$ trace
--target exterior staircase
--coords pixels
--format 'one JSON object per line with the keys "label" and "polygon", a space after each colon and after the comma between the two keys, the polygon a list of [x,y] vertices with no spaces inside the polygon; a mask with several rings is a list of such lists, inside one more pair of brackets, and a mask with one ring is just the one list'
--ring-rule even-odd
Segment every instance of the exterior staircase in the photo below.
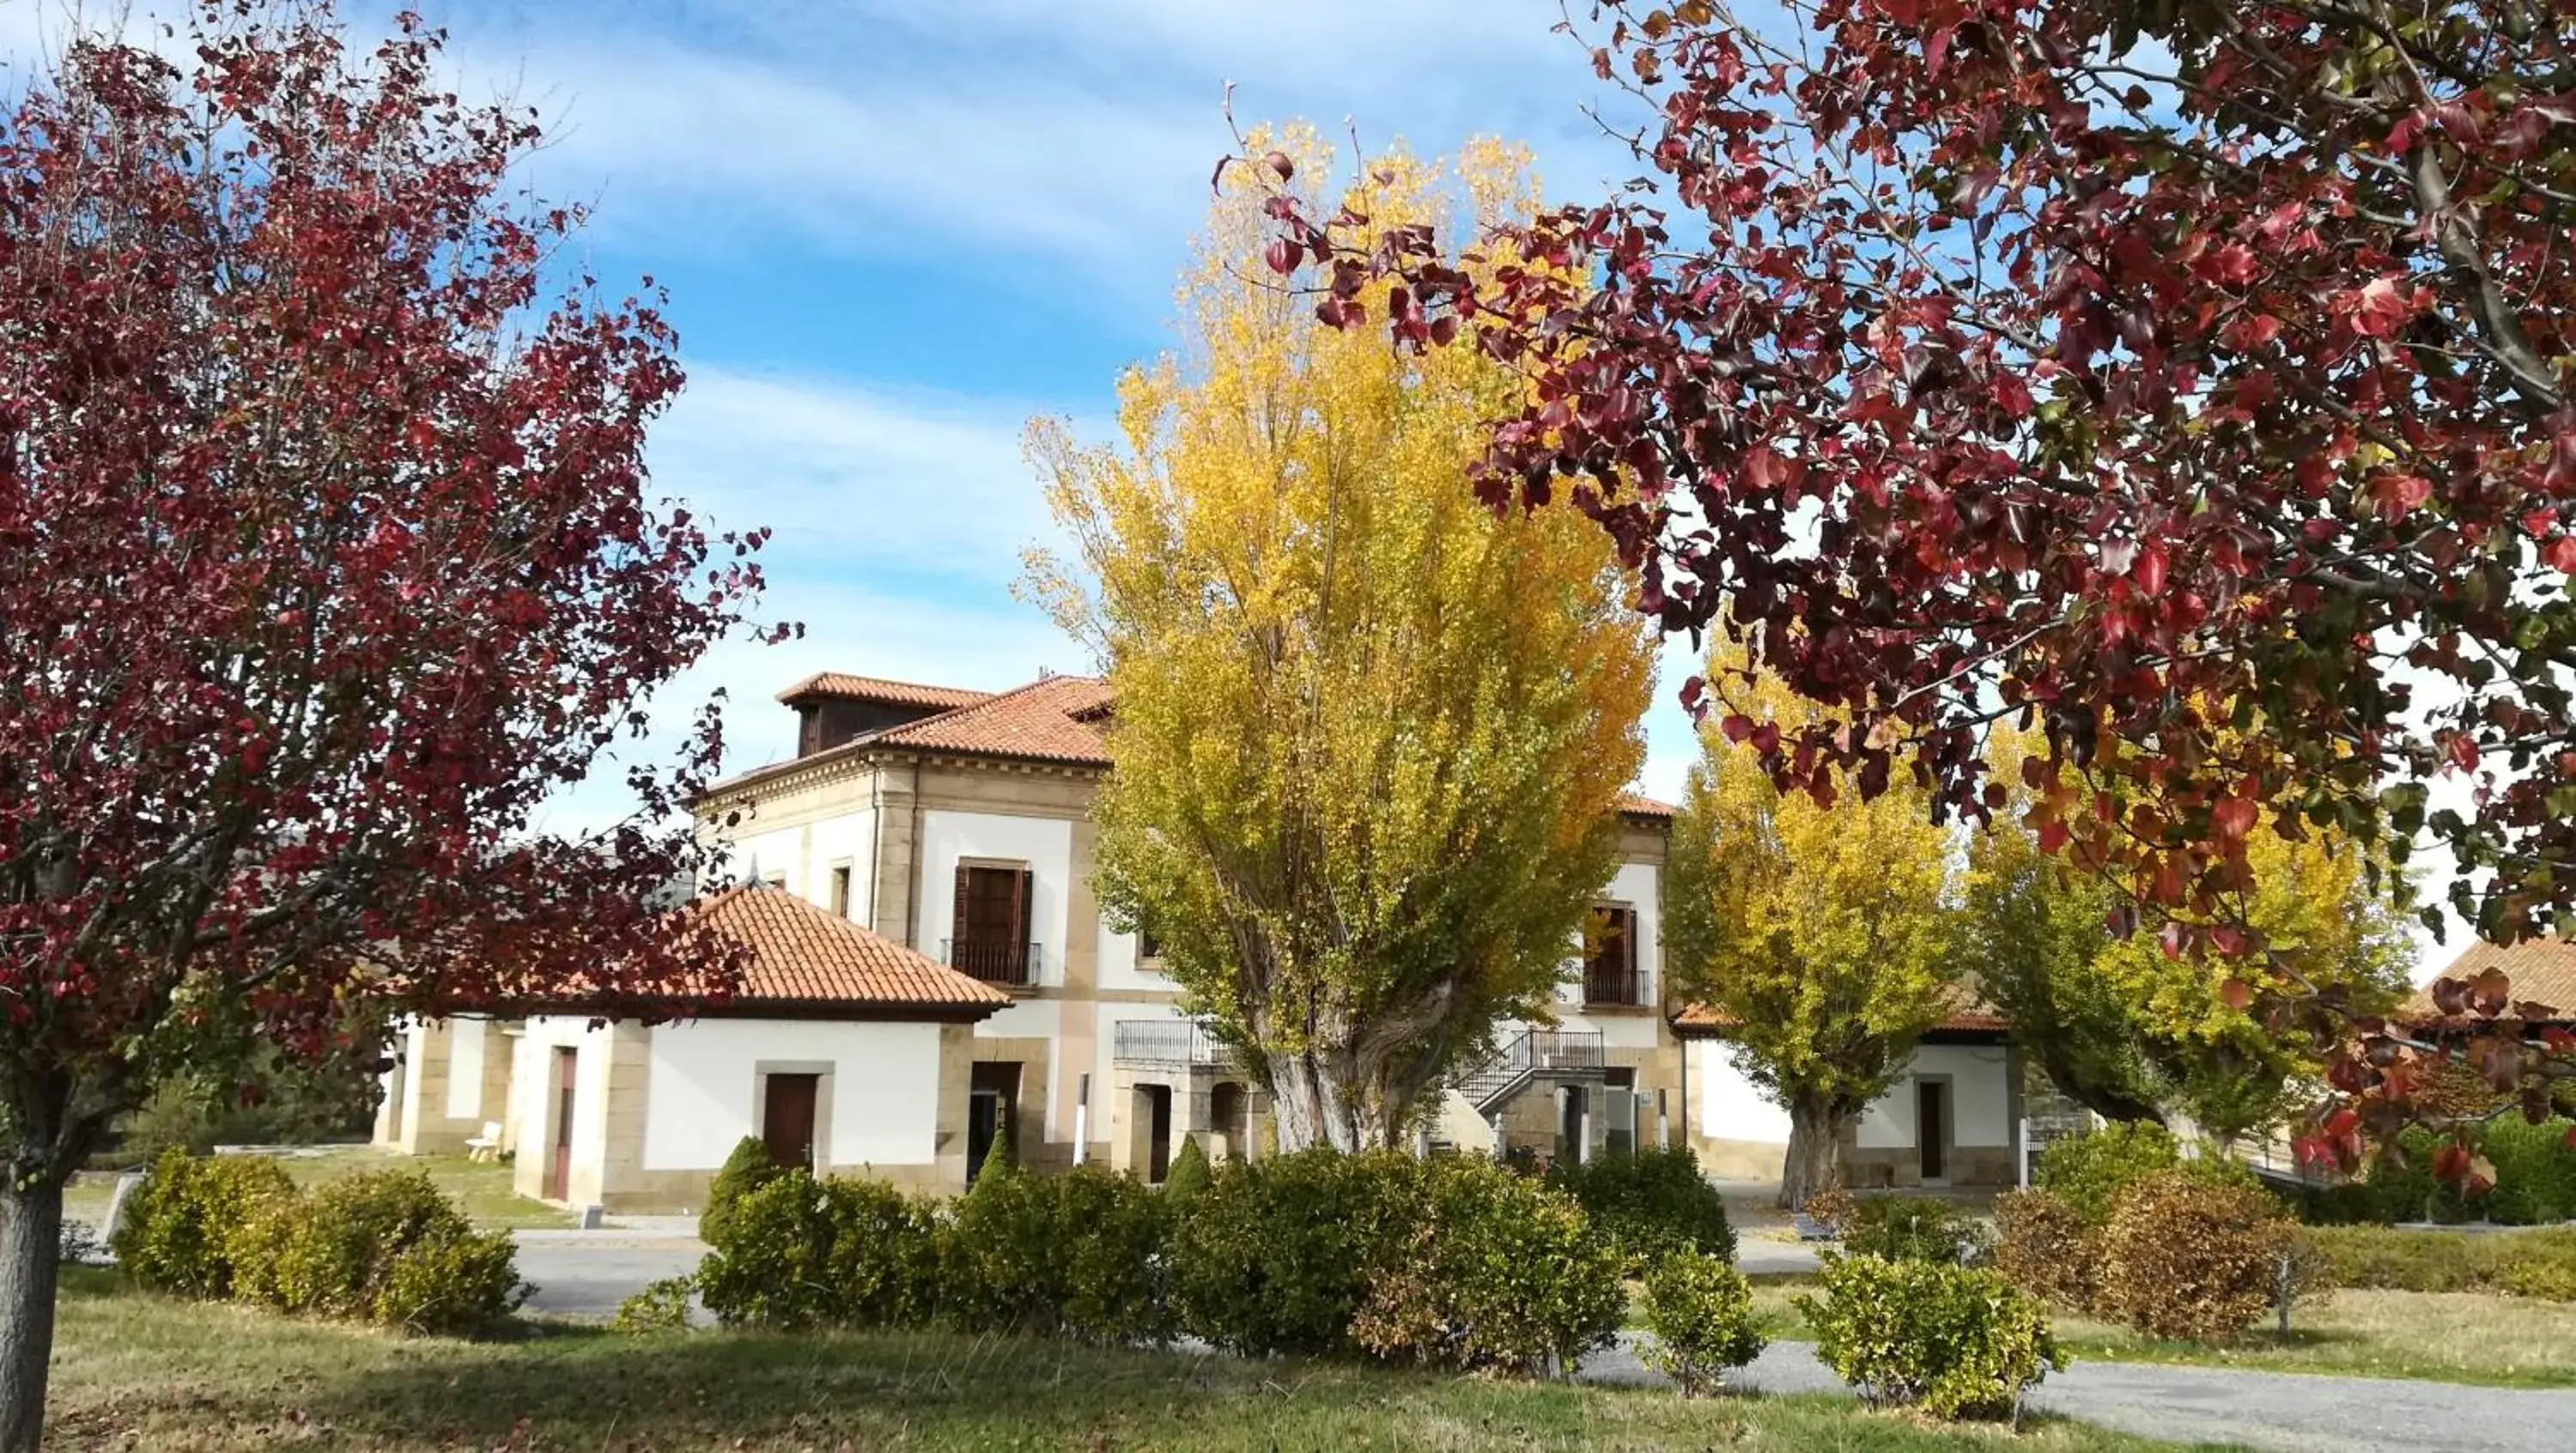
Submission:
{"label": "exterior staircase", "polygon": [[1506,1104],[1535,1083],[1601,1082],[1607,1065],[1601,1032],[1532,1028],[1507,1041],[1496,1054],[1463,1077],[1457,1087],[1479,1115],[1491,1119]]}

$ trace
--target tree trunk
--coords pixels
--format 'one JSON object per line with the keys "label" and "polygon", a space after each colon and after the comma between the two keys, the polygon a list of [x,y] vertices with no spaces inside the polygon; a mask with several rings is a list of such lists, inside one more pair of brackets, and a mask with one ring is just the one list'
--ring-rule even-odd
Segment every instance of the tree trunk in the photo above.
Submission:
{"label": "tree trunk", "polygon": [[0,1453],[35,1453],[42,1436],[50,1358],[55,1328],[62,1216],[62,1182],[59,1176],[47,1176],[20,1190],[0,1181]]}
{"label": "tree trunk", "polygon": [[1271,1062],[1272,1095],[1280,1150],[1285,1154],[1321,1146],[1348,1152],[1360,1149],[1358,1127],[1347,1110],[1346,1087],[1336,1082],[1313,1053],[1274,1056]]}
{"label": "tree trunk", "polygon": [[1829,1097],[1793,1097],[1789,1105],[1791,1128],[1778,1204],[1781,1209],[1799,1209],[1811,1193],[1839,1179],[1841,1167],[1839,1137],[1842,1117],[1836,1114]]}

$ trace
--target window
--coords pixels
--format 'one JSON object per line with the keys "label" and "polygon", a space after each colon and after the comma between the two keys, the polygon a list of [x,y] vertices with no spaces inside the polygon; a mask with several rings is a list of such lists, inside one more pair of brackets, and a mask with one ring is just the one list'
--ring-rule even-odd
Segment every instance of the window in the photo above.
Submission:
{"label": "window", "polygon": [[761,882],[763,886],[784,891],[788,883],[786,874],[782,871],[762,874]]}
{"label": "window", "polygon": [[952,936],[947,945],[949,965],[993,983],[1024,984],[1032,982],[1031,908],[1034,875],[1024,866],[964,863],[956,867]]}
{"label": "window", "polygon": [[849,863],[836,864],[830,869],[829,890],[829,909],[834,915],[845,919],[850,916],[853,868]]}
{"label": "window", "polygon": [[1588,927],[1583,1000],[1588,1005],[1631,1006],[1644,1004],[1637,958],[1636,910],[1626,905],[1598,905],[1592,911]]}
{"label": "window", "polygon": [[1140,926],[1138,933],[1138,953],[1141,960],[1160,960],[1164,956],[1162,942],[1152,928]]}

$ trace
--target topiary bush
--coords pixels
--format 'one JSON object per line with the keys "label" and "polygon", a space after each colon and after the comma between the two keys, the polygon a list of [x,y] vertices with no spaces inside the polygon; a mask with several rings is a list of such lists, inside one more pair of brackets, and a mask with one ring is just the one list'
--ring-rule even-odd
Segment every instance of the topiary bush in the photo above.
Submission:
{"label": "topiary bush", "polygon": [[1154,1192],[1128,1177],[1091,1165],[1060,1176],[1040,1177],[1006,1164],[981,1176],[943,1229],[939,1307],[942,1320],[963,1330],[1065,1335],[1100,1343],[1167,1341],[1171,1330],[1160,1257],[1170,1216]]}
{"label": "topiary bush", "polygon": [[111,1244],[119,1263],[141,1286],[204,1300],[232,1295],[236,1273],[236,1256],[243,1248],[245,1231],[273,1206],[294,1201],[299,1192],[275,1160],[251,1156],[201,1158],[174,1149],[163,1154],[128,1200],[125,1215]]}
{"label": "topiary bush", "polygon": [[506,1232],[437,1232],[395,1254],[367,1313],[377,1323],[419,1334],[466,1335],[487,1331],[518,1308],[531,1290],[517,1275],[513,1241]]}
{"label": "topiary bush", "polygon": [[1066,1247],[1054,1316],[1061,1332],[1101,1345],[1157,1345],[1169,1341],[1176,1331],[1169,1300],[1164,1255],[1175,1210],[1167,1182],[1163,1196],[1133,1179],[1096,1166],[1083,1166],[1051,1181],[1057,1224]]}
{"label": "topiary bush", "polygon": [[2157,1336],[2213,1343],[2233,1340],[2275,1303],[2284,1255],[2294,1252],[2294,1228],[2268,1196],[2245,1188],[2196,1179],[2176,1171],[2147,1176],[2121,1196],[2098,1240],[2100,1270],[2092,1307],[2098,1312]]}
{"label": "topiary bush", "polygon": [[1841,1239],[1845,1252],[1894,1260],[1920,1260],[1965,1266],[1982,1260],[1992,1244],[1986,1229],[1975,1217],[1944,1201],[1920,1196],[1880,1195],[1859,1198],[1841,1223]]}
{"label": "topiary bush", "polygon": [[2082,1310],[2092,1305],[2097,1275],[2095,1233],[2073,1206],[2052,1192],[2033,1189],[2003,1193],[1995,1202],[1997,1234],[1993,1264],[2012,1284],[2039,1298],[2069,1309]]}
{"label": "topiary bush", "polygon": [[1169,1167],[1161,1188],[1163,1195],[1176,1203],[1190,1198],[1205,1190],[1213,1179],[1210,1164],[1196,1136],[1185,1136],[1179,1151]]}
{"label": "topiary bush", "polygon": [[[355,1175],[321,1186],[295,1201],[274,1203],[246,1231],[236,1255],[236,1294],[292,1312],[383,1320],[406,1326],[417,1316],[447,1329],[462,1329],[500,1318],[514,1307],[515,1274],[496,1282],[491,1247],[465,1247],[476,1235],[464,1216],[422,1172],[382,1171]],[[435,1242],[451,1246],[439,1255],[460,1274],[477,1279],[456,1298],[441,1305],[420,1267],[407,1274],[405,1292],[392,1296],[398,1262],[414,1248]],[[507,1237],[500,1237],[499,1251],[508,1252]]]}
{"label": "topiary bush", "polygon": [[808,1204],[822,1222],[820,1232],[825,1246],[820,1275],[827,1296],[820,1316],[836,1325],[855,1328],[907,1328],[927,1325],[935,1317],[944,1281],[943,1211],[938,1203],[879,1181],[834,1179],[819,1182]]}
{"label": "topiary bush", "polygon": [[1596,1232],[1571,1196],[1514,1174],[1484,1157],[1442,1156],[1418,1163],[1395,1199],[1417,1213],[1399,1241],[1383,1248],[1368,1296],[1353,1318],[1352,1337],[1359,1346],[1385,1362],[1465,1370],[1492,1369],[1528,1376],[1572,1366],[1613,1339],[1625,1312],[1621,1256]]}
{"label": "topiary bush", "polygon": [[713,1179],[699,1224],[699,1238],[711,1245],[727,1234],[727,1226],[735,1206],[748,1195],[790,1174],[790,1168],[780,1166],[770,1154],[764,1139],[746,1135],[735,1146]]}
{"label": "topiary bush", "polygon": [[1892,1261],[1870,1256],[1826,1254],[1819,1278],[1823,1296],[1801,1295],[1793,1300],[1817,1334],[1817,1356],[1872,1404],[1913,1406],[1940,1418],[2009,1415],[2016,1410],[2023,1392],[2063,1365],[2040,1305],[2011,1286],[1998,1272],[1925,1261]]}
{"label": "topiary bush", "polygon": [[722,1323],[796,1331],[821,1326],[913,1325],[927,1318],[940,1276],[936,1220],[893,1188],[872,1182],[820,1181],[792,1167],[787,1173],[735,1201],[698,1272],[700,1296],[708,1309]]}
{"label": "topiary bush", "polygon": [[690,1275],[656,1280],[622,1301],[612,1321],[612,1330],[629,1335],[665,1335],[688,1330],[692,1298],[696,1290],[696,1279]]}
{"label": "topiary bush", "polygon": [[1546,1182],[1573,1197],[1602,1236],[1622,1256],[1631,1275],[1639,1274],[1676,1252],[1693,1251],[1732,1261],[1737,1246],[1721,1194],[1706,1178],[1690,1148],[1647,1148],[1630,1153],[1604,1154],[1588,1162],[1560,1161],[1548,1169]]}
{"label": "topiary bush", "polygon": [[1727,1371],[1752,1362],[1767,1343],[1757,1328],[1749,1282],[1723,1258],[1692,1252],[1675,1252],[1654,1265],[1644,1276],[1643,1321],[1652,1341],[1641,1352],[1646,1363],[1673,1378],[1686,1398],[1718,1389]]}
{"label": "topiary bush", "polygon": [[1342,1354],[1352,1351],[1351,1323],[1368,1296],[1384,1248],[1400,1245],[1418,1216],[1418,1161],[1388,1151],[1349,1156],[1326,1148],[1219,1166],[1207,1191],[1194,1198],[1174,1226],[1169,1255],[1172,1302],[1183,1330],[1221,1349],[1248,1356]]}

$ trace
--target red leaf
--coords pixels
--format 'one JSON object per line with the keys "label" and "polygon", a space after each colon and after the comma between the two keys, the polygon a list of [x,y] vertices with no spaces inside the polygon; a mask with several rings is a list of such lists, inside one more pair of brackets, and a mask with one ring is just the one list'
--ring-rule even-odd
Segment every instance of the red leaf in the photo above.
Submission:
{"label": "red leaf", "polygon": [[2244,796],[2233,796],[2220,800],[2211,810],[2212,827],[2226,840],[2239,840],[2245,838],[2255,825],[2259,816],[2259,806],[2253,798]]}
{"label": "red leaf", "polygon": [[2243,1012],[2254,1003],[2255,992],[2252,986],[2240,978],[2231,977],[2222,982],[2219,996],[2223,1004],[2231,1010]]}
{"label": "red leaf", "polygon": [[1284,237],[1271,242],[1264,251],[1264,261],[1273,272],[1284,275],[1294,272],[1302,254],[1302,250]]}

